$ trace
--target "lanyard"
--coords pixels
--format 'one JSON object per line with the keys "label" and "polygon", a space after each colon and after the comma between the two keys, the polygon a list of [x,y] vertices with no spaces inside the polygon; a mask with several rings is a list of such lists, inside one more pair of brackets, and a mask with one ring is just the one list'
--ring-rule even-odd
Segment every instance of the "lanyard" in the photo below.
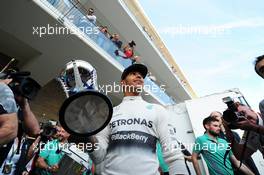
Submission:
{"label": "lanyard", "polygon": [[17,144],[18,140],[17,142],[18,138],[17,137],[14,141],[14,142],[8,155],[9,157],[8,158],[8,162],[11,163],[12,159],[14,156],[18,148],[18,142]]}
{"label": "lanyard", "polygon": [[19,145],[19,139],[17,138],[15,139],[13,144],[8,155],[7,159],[8,161],[6,162],[11,163],[14,156],[18,151],[18,149],[20,149],[23,144],[25,140],[24,137],[21,139],[21,143]]}

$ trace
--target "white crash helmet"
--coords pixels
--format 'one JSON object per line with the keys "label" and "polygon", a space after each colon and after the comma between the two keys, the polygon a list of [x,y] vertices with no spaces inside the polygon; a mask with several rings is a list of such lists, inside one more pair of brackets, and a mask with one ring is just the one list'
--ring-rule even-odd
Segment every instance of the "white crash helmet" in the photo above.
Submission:
{"label": "white crash helmet", "polygon": [[58,79],[61,83],[64,90],[67,96],[70,96],[79,92],[89,90],[98,90],[96,69],[87,62],[82,60],[73,60],[66,64],[66,68],[62,70],[61,74],[59,75]]}

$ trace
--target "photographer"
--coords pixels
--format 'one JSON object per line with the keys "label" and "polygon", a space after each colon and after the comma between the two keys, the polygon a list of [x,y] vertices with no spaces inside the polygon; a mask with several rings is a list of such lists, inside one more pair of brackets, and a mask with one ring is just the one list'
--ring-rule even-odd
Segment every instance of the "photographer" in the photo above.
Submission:
{"label": "photographer", "polygon": [[[239,129],[246,130],[244,134],[242,139],[239,144],[234,138],[234,136],[230,128],[230,123],[229,123],[225,121],[224,124],[227,138],[230,140],[234,154],[239,160],[242,159],[249,157],[255,152],[258,150],[263,154],[264,152],[263,148],[264,144],[263,125],[263,120],[261,116],[250,108],[249,107],[239,103],[235,103],[237,114],[238,114],[243,117],[243,120],[233,123],[232,125]],[[244,146],[246,143],[246,147]],[[224,114],[225,116],[225,111]]]}
{"label": "photographer", "polygon": [[[16,137],[17,133],[18,126],[17,117],[17,109],[15,101],[13,92],[11,90],[7,85],[8,84],[13,80],[11,79],[5,79],[1,80],[0,78],[0,148],[5,144],[9,143],[12,140]],[[2,152],[1,150],[0,157],[0,165],[2,164],[1,160],[1,156]]]}
{"label": "photographer", "polygon": [[26,165],[27,159],[27,149],[30,145],[32,142],[24,135],[26,134],[29,136],[37,136],[35,135],[39,133],[39,127],[38,122],[30,109],[29,105],[27,101],[27,100],[22,97],[18,97],[17,104],[19,104],[19,109],[20,107],[18,114],[21,118],[18,123],[18,128],[17,137],[12,141],[10,143],[6,148],[5,153],[2,158],[4,159],[3,164],[1,168],[1,172],[4,171],[7,166],[10,166],[9,170],[10,174],[18,175],[22,173],[24,170]]}
{"label": "photographer", "polygon": [[28,99],[19,95],[15,95],[15,98],[17,103],[19,107],[18,116],[19,121],[18,128],[18,135],[17,133],[18,144],[19,150],[20,148],[19,154],[15,154],[19,157],[18,158],[17,162],[13,161],[15,165],[15,170],[14,175],[20,174],[25,170],[25,167],[28,160],[27,157],[28,149],[32,143],[34,141],[27,138],[30,137],[36,137],[40,132],[40,127],[38,121],[35,116],[33,112],[32,112],[29,104]]}
{"label": "photographer", "polygon": [[[194,167],[197,174],[197,175],[201,175],[201,171],[198,162],[198,158],[199,154],[202,154],[204,159],[205,159],[210,174],[227,174],[231,175],[235,174],[231,164],[232,162],[234,166],[238,168],[240,163],[235,157],[230,149],[229,145],[227,141],[219,137],[221,129],[220,128],[220,123],[216,118],[209,116],[203,120],[203,125],[206,131],[205,134],[201,136],[196,139],[195,144],[193,148],[192,158]],[[240,166],[240,171],[244,173],[249,175],[253,174],[243,163],[241,167]]]}
{"label": "photographer", "polygon": [[[223,125],[223,118],[222,113],[217,111],[213,111],[212,113],[211,111],[210,117],[212,117],[218,120],[220,124],[220,131],[219,138],[221,138],[227,141],[227,142],[231,142],[226,138],[226,133],[225,129]],[[243,162],[255,175],[259,175],[259,172],[252,158],[251,157],[247,157]],[[236,142],[240,142],[241,139],[239,135],[234,131],[232,131],[232,133]],[[236,171],[235,174],[243,175],[245,173],[239,172],[241,171]]]}
{"label": "photographer", "polygon": [[[1,77],[12,78],[10,79],[5,79],[1,81],[5,82],[9,85],[8,91],[6,88],[5,93],[10,92],[14,93],[15,99],[13,105],[18,109],[15,114],[16,120],[12,121],[12,124],[18,128],[13,130],[16,139],[12,139],[5,147],[1,148],[0,153],[1,151],[0,160],[1,158],[0,165],[0,172],[7,174],[21,174],[25,167],[26,162],[26,158],[27,148],[31,143],[26,139],[25,134],[29,136],[36,136],[39,132],[39,127],[38,122],[35,116],[31,110],[28,102],[27,98],[32,99],[37,92],[35,88],[40,88],[40,86],[33,80],[27,77],[30,74],[27,72],[14,72],[12,69],[12,73],[10,72],[5,73],[1,74]],[[9,102],[10,98],[5,97],[5,102]],[[31,92],[27,91],[29,87],[32,91]]]}
{"label": "photographer", "polygon": [[63,156],[64,154],[61,149],[63,146],[63,144],[67,143],[67,138],[68,140],[69,135],[62,127],[56,126],[57,132],[54,137],[56,138],[44,145],[44,148],[40,150],[39,156],[36,162],[36,167],[40,168],[41,169],[40,174],[43,175],[50,175],[57,172],[59,169],[59,162]]}
{"label": "photographer", "polygon": [[35,165],[36,160],[38,159],[40,150],[43,149],[44,145],[48,142],[50,142],[55,139],[57,139],[57,130],[58,132],[56,125],[58,124],[53,121],[50,120],[46,123],[40,123],[41,128],[39,136],[36,138],[29,148],[27,154],[27,160],[29,160],[24,171],[25,175],[27,172],[27,174],[29,173],[33,175],[35,174],[39,174],[38,172],[39,170]]}

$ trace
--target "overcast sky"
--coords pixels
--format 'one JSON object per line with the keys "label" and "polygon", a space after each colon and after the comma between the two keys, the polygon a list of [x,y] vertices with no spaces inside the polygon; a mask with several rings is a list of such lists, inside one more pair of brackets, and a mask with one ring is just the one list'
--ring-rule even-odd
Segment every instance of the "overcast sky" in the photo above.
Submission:
{"label": "overcast sky", "polygon": [[245,1],[237,0],[201,0],[197,1],[193,0],[139,0],[140,3],[153,24],[159,33],[166,45],[185,74],[198,96],[203,96],[233,88],[239,88],[253,108],[258,110],[258,102],[264,98],[264,80],[256,75],[253,64],[255,57],[264,54],[264,0],[258,0]]}

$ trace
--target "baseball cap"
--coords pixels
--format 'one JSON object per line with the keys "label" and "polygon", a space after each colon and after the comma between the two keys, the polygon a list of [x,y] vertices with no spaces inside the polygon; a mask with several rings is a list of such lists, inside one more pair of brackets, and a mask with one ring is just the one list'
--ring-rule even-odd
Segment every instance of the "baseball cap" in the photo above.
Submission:
{"label": "baseball cap", "polygon": [[134,72],[139,72],[141,74],[143,78],[145,78],[148,72],[148,70],[146,66],[142,64],[132,64],[132,65],[126,68],[123,72],[121,76],[121,80],[124,80],[129,73]]}

